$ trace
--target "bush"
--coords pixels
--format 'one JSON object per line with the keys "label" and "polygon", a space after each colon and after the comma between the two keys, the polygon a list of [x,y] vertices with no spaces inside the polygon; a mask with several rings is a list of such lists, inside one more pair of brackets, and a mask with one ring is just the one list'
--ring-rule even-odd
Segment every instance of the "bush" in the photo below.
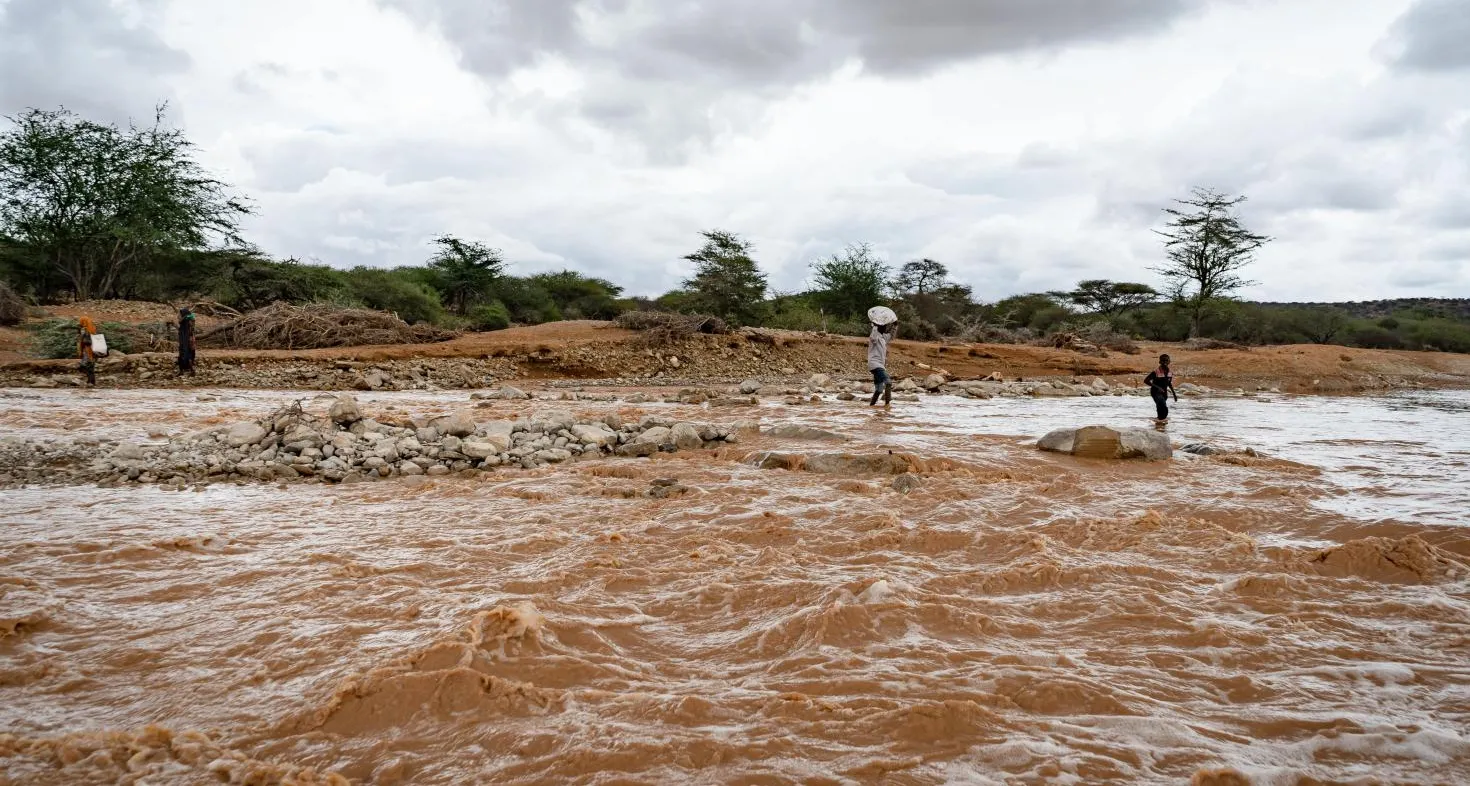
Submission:
{"label": "bush", "polygon": [[1461,353],[1470,353],[1470,326],[1444,319],[1436,318],[1406,325],[1404,331],[1411,345],[1424,349]]}
{"label": "bush", "polygon": [[1378,349],[1404,349],[1404,342],[1394,333],[1376,325],[1369,324],[1357,327],[1350,331],[1351,344],[1360,347]]}
{"label": "bush", "polygon": [[498,301],[472,308],[468,316],[470,327],[475,331],[488,331],[501,330],[510,326],[511,322],[509,311],[504,304]]}
{"label": "bush", "polygon": [[1039,309],[1035,312],[1025,326],[1039,333],[1046,333],[1060,326],[1074,316],[1072,312],[1063,306],[1053,305]]}
{"label": "bush", "polygon": [[1139,348],[1132,338],[1125,334],[1115,331],[1107,320],[1099,320],[1082,327],[1076,331],[1079,337],[1102,348],[1132,355],[1140,352]]}
{"label": "bush", "polygon": [[446,317],[438,293],[421,283],[415,281],[408,275],[399,271],[359,267],[347,272],[347,290],[353,300],[369,308],[392,313],[405,322],[410,324],[421,323],[438,324]]}
{"label": "bush", "polygon": [[0,325],[16,325],[20,323],[26,318],[28,310],[26,302],[5,282],[0,281]]}
{"label": "bush", "polygon": [[[54,318],[30,327],[31,334],[27,340],[27,350],[35,357],[46,359],[79,359],[78,339],[80,322],[75,318]],[[105,336],[110,352],[132,353],[140,342],[140,331],[128,325],[112,322],[103,322],[97,329]]]}
{"label": "bush", "polygon": [[517,323],[536,324],[559,321],[564,317],[551,294],[540,286],[527,279],[512,277],[503,277],[496,282],[495,289],[497,298],[506,308],[512,320]]}

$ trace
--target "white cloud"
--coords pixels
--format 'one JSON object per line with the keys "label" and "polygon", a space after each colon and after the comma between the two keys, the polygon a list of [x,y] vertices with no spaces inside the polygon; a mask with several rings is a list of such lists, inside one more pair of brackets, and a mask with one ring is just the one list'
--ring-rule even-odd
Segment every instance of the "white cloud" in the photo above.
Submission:
{"label": "white cloud", "polygon": [[[700,229],[719,227],[747,234],[780,290],[801,287],[810,261],[856,241],[870,241],[896,263],[920,255],[939,259],[983,298],[1064,287],[1083,277],[1150,280],[1161,208],[1196,184],[1244,192],[1251,225],[1276,237],[1252,272],[1254,297],[1288,300],[1465,294],[1470,278],[1470,70],[1453,68],[1453,52],[1415,50],[1426,1],[1336,0],[1179,2],[1150,17],[1144,3],[1116,0],[1062,25],[1014,0],[923,2],[919,11],[973,33],[990,21],[1025,36],[943,35],[881,16],[882,3],[833,4],[827,0],[746,3],[734,19],[694,12],[652,15],[694,6],[649,0],[580,5],[564,2],[457,5],[449,0],[267,0],[235,5],[159,0],[126,31],[157,55],[146,75],[117,75],[169,98],[210,165],[256,200],[248,235],[268,252],[347,265],[418,263],[429,255],[428,238],[448,232],[499,245],[522,271],[569,267],[618,281],[636,293],[656,293],[677,284]],[[81,77],[27,73],[24,88],[0,93],[7,102],[69,101],[81,84],[112,85],[106,58],[76,62]],[[67,30],[0,18],[53,44]],[[34,0],[11,0],[0,9],[41,8]]]}

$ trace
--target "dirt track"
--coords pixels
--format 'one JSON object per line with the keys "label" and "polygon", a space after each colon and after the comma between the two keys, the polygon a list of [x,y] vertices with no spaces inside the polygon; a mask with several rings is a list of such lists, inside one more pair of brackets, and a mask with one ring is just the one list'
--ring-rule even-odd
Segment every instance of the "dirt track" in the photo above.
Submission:
{"label": "dirt track", "polygon": [[[704,380],[756,377],[788,377],[817,373],[865,376],[863,338],[771,331],[761,336],[700,336],[674,346],[647,347],[637,334],[604,322],[569,321],[483,333],[472,333],[444,343],[286,351],[204,350],[200,354],[202,368],[226,363],[249,368],[314,365],[463,361],[495,365],[497,378],[669,378]],[[1069,350],[1019,345],[945,344],[895,340],[889,370],[897,376],[925,375],[937,368],[956,378],[978,378],[997,373],[1008,379],[1056,376],[1100,376],[1108,379],[1145,375],[1160,352],[1170,352],[1181,379],[1219,388],[1279,388],[1285,391],[1334,393],[1412,387],[1470,387],[1470,356],[1441,353],[1369,350],[1313,344],[1240,349],[1189,350],[1180,345],[1148,343],[1135,356],[1111,351],[1101,358]],[[31,376],[70,372],[71,362],[24,360],[16,331],[7,331],[0,345],[0,384],[24,385]],[[168,366],[163,356],[133,356],[115,367],[122,372],[141,364],[162,372]],[[119,386],[153,386],[165,382],[155,378],[151,384],[119,378]]]}

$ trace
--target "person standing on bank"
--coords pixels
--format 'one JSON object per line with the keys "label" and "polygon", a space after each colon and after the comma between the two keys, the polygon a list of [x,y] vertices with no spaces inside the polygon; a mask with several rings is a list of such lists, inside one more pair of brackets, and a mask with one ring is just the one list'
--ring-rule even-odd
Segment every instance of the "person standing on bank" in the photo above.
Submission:
{"label": "person standing on bank", "polygon": [[181,375],[194,375],[195,371],[196,348],[195,331],[195,316],[189,308],[185,307],[179,310],[178,337],[178,359],[179,371]]}
{"label": "person standing on bank", "polygon": [[886,406],[891,406],[892,382],[886,370],[886,361],[889,345],[896,332],[897,316],[890,308],[878,306],[868,311],[871,327],[868,344],[868,365],[873,377],[874,391],[869,406],[875,406],[881,396]]}
{"label": "person standing on bank", "polygon": [[1166,422],[1169,414],[1167,403],[1169,394],[1173,394],[1176,404],[1178,400],[1173,381],[1173,375],[1170,369],[1170,357],[1167,353],[1159,357],[1159,367],[1152,371],[1146,376],[1145,381],[1149,388],[1150,394],[1156,406],[1158,422]]}

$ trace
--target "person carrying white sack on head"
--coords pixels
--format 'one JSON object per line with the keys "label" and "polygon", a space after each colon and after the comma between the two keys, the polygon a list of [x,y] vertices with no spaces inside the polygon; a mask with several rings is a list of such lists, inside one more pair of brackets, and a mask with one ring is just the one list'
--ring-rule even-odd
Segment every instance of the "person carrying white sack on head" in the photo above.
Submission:
{"label": "person carrying white sack on head", "polygon": [[886,361],[890,342],[896,333],[897,315],[890,308],[876,305],[867,312],[871,325],[867,356],[869,369],[873,376],[874,391],[869,406],[875,406],[881,396],[886,406],[890,406],[892,386],[891,380],[886,370]]}

